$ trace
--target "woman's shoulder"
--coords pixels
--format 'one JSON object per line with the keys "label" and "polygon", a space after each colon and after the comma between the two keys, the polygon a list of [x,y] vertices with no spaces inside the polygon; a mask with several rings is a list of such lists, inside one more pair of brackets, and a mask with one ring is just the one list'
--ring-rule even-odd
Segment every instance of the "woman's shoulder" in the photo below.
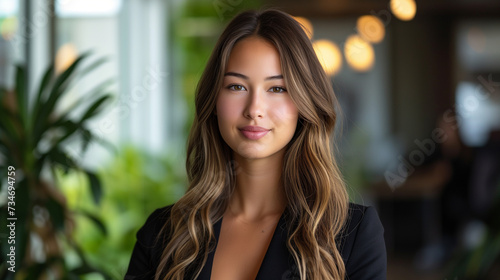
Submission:
{"label": "woman's shoulder", "polygon": [[146,247],[153,247],[155,243],[157,236],[161,229],[168,221],[170,217],[170,210],[174,204],[170,204],[156,209],[151,212],[147,218],[145,222],[137,232],[136,235],[138,243],[139,242]]}
{"label": "woman's shoulder", "polygon": [[161,221],[166,221],[169,217],[170,211],[174,204],[171,204],[157,208],[150,213],[147,219],[147,223],[149,220],[150,222]]}
{"label": "woman's shoulder", "polygon": [[159,222],[164,222],[168,220],[170,214],[171,208],[172,208],[174,204],[170,204],[159,208],[157,208],[150,213],[144,225],[146,226],[146,225],[151,227]]}
{"label": "woman's shoulder", "polygon": [[356,274],[371,275],[375,278],[367,278],[374,279],[385,279],[386,271],[386,264],[387,260],[384,236],[384,229],[375,207],[353,203],[349,203],[348,215],[343,229],[339,237],[339,249],[343,258],[350,279],[357,279]]}
{"label": "woman's shoulder", "polygon": [[[348,215],[340,236],[344,239],[344,243],[352,239],[359,229],[363,230],[366,228],[375,228],[383,232],[383,228],[376,210],[373,206],[367,206],[360,204],[349,202]],[[170,217],[170,212],[174,204],[170,204],[156,209],[151,212],[147,218],[147,220],[139,230],[145,232],[157,233]]]}
{"label": "woman's shoulder", "polygon": [[375,207],[371,206],[367,206],[360,204],[349,202],[348,215],[343,228],[339,237],[344,250],[345,250],[352,246],[354,242],[357,238],[362,237],[367,234],[378,234],[383,236],[384,230],[381,222]]}
{"label": "woman's shoulder", "polygon": [[378,219],[378,217],[377,212],[373,206],[367,206],[360,204],[349,202],[348,215],[345,226],[345,229],[349,231],[355,230],[358,225],[365,219],[365,215],[369,215],[368,219],[373,222],[373,216],[377,216]]}

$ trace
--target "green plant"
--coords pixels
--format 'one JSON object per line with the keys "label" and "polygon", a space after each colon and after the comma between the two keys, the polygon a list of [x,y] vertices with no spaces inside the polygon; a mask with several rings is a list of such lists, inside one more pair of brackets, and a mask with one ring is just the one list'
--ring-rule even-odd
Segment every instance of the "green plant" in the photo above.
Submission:
{"label": "green plant", "polygon": [[[100,270],[90,265],[78,245],[71,237],[73,214],[68,210],[65,196],[58,190],[58,183],[54,180],[55,168],[60,167],[66,173],[72,170],[83,170],[89,179],[95,203],[99,203],[102,191],[100,181],[95,173],[81,167],[79,160],[69,155],[65,147],[72,140],[81,140],[81,155],[85,152],[91,142],[96,141],[109,147],[109,144],[92,133],[87,126],[88,122],[100,112],[111,98],[111,94],[105,90],[113,81],[109,79],[99,84],[90,92],[62,111],[58,110],[62,99],[77,80],[105,62],[107,59],[100,59],[80,70],[79,66],[91,54],[87,52],[78,57],[65,71],[58,75],[54,74],[54,63],[47,68],[34,96],[33,102],[29,102],[30,95],[26,86],[26,70],[24,66],[17,66],[14,90],[9,91],[5,89],[0,90],[0,178],[3,188],[9,189],[7,200],[1,208],[0,218],[4,221],[9,217],[15,217],[14,245],[2,241],[1,256],[0,278],[7,278],[38,279],[48,275],[54,278],[77,278],[83,274]],[[67,267],[63,255],[63,242],[69,244],[80,257],[80,266],[71,269]],[[5,258],[11,250],[11,246],[15,246],[15,266],[11,266]],[[8,228],[2,227],[1,232],[4,237],[12,235]],[[84,112],[77,117],[70,116],[80,110]],[[100,226],[104,226],[94,217],[90,216]],[[31,254],[36,249],[37,255]],[[33,242],[34,238],[40,242]],[[15,274],[10,272],[15,269]]]}
{"label": "green plant", "polygon": [[[125,273],[129,263],[133,247],[136,241],[136,233],[145,222],[147,217],[156,209],[175,202],[181,197],[186,189],[187,183],[184,166],[184,158],[177,152],[165,152],[165,155],[149,154],[137,147],[131,146],[119,147],[117,155],[111,161],[98,171],[104,190],[100,208],[94,207],[92,196],[86,180],[80,180],[86,175],[81,172],[75,172],[65,175],[58,171],[62,188],[68,200],[68,205],[71,210],[87,212],[96,217],[106,225],[106,235],[89,220],[81,216],[76,217],[75,224],[74,238],[78,241],[89,260],[102,264],[102,268],[114,279],[123,279]],[[90,275],[84,279],[98,279],[99,275]]]}

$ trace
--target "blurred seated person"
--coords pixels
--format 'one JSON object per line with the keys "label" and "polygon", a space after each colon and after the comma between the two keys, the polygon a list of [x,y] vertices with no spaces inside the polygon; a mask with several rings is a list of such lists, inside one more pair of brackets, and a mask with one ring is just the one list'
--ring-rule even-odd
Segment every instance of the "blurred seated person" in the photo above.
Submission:
{"label": "blurred seated person", "polygon": [[477,149],[475,160],[472,173],[472,182],[473,188],[471,189],[472,193],[469,197],[473,213],[476,218],[485,222],[490,225],[498,219],[498,216],[492,213],[492,208],[495,207],[495,198],[498,199],[500,189],[500,130],[494,130],[490,132],[488,140],[485,145]]}
{"label": "blurred seated person", "polygon": [[[435,210],[431,209],[421,212],[431,216],[422,220],[435,223],[424,225],[425,236],[423,247],[417,254],[414,265],[423,272],[437,269],[447,261],[459,243],[462,228],[473,218],[470,195],[471,191],[470,183],[472,167],[475,153],[474,149],[465,145],[462,140],[459,133],[460,125],[454,112],[447,111],[440,115],[432,134],[440,137],[430,137],[420,141],[426,148],[414,147],[426,155],[423,162],[409,171],[404,181],[396,187],[390,188],[387,181],[376,186],[378,194],[382,197],[388,197],[392,199],[410,199],[431,200],[436,206]],[[404,159],[408,159],[412,149]]]}

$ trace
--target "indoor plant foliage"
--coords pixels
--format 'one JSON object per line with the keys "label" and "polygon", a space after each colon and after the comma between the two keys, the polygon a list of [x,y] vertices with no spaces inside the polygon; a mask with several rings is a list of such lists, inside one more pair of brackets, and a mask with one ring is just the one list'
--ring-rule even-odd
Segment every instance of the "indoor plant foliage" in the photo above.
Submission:
{"label": "indoor plant foliage", "polygon": [[[98,114],[110,100],[112,95],[105,90],[113,81],[107,80],[99,84],[80,99],[61,112],[56,109],[73,84],[80,78],[105,62],[105,59],[100,59],[80,70],[82,62],[89,57],[89,53],[85,53],[77,58],[65,71],[58,75],[54,74],[54,64],[50,65],[44,75],[31,103],[26,85],[26,70],[24,66],[16,66],[15,88],[12,90],[0,89],[0,176],[2,192],[8,196],[2,197],[0,217],[3,221],[7,221],[7,217],[15,217],[15,244],[2,243],[0,275],[2,279],[8,278],[37,279],[46,277],[53,278],[78,278],[78,275],[98,271],[89,264],[79,247],[72,238],[73,214],[67,207],[65,197],[60,190],[54,175],[57,168],[61,168],[66,173],[72,170],[84,171],[89,180],[94,200],[98,205],[101,195],[101,185],[99,179],[92,171],[82,168],[78,160],[69,155],[65,148],[70,141],[81,140],[81,155],[84,154],[89,144],[94,141],[107,144],[88,129],[88,121]],[[80,267],[68,268],[63,257],[63,248],[66,244],[75,250],[80,258]],[[15,245],[15,268],[5,260],[9,253],[12,245]],[[105,232],[104,226],[95,216],[88,216]],[[12,235],[8,228],[2,227],[1,232],[4,237]],[[80,109],[82,114],[77,117],[69,116]],[[9,185],[16,189],[8,194],[6,190]],[[8,170],[16,173],[8,174]]]}
{"label": "indoor plant foliage", "polygon": [[[118,151],[109,162],[97,170],[100,179],[104,190],[101,203],[97,208],[92,201],[92,194],[87,180],[81,180],[86,175],[82,172],[72,172],[67,175],[63,175],[61,170],[57,171],[58,178],[67,199],[69,208],[87,212],[98,217],[106,226],[106,235],[88,219],[83,216],[74,217],[76,226],[73,235],[84,252],[90,262],[99,263],[101,269],[105,270],[112,279],[122,280],[127,270],[136,239],[136,233],[155,209],[171,204],[178,200],[185,193],[187,182],[184,166],[178,163],[185,160],[183,153],[175,147],[167,148],[160,153],[156,152],[152,153],[143,148],[133,145],[125,144],[117,147]],[[86,279],[102,279],[97,274],[95,278],[90,277]]]}

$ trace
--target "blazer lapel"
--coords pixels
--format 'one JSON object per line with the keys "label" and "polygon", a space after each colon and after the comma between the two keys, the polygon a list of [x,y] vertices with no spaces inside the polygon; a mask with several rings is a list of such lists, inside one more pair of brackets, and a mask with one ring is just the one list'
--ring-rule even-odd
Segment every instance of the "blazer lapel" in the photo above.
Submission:
{"label": "blazer lapel", "polygon": [[[286,242],[288,237],[287,233],[285,220],[286,210],[285,211],[280,218],[274,232],[270,243],[256,277],[256,280],[279,279],[292,279],[296,272],[296,266],[294,261],[286,246]],[[197,279],[200,280],[210,280],[214,256],[220,233],[222,219],[218,219],[220,220],[214,224],[214,233],[216,241],[217,241],[213,250],[208,254],[207,261],[200,274]]]}
{"label": "blazer lapel", "polygon": [[215,251],[217,247],[219,237],[221,228],[222,218],[213,225],[215,240],[216,240],[214,250],[210,251],[207,257],[207,260],[200,274],[197,278],[197,280],[211,280],[211,273]]}
{"label": "blazer lapel", "polygon": [[260,268],[255,280],[280,279],[289,279],[293,274],[293,258],[289,252],[286,244],[288,236],[287,234],[285,220],[285,213],[283,213],[278,223]]}

